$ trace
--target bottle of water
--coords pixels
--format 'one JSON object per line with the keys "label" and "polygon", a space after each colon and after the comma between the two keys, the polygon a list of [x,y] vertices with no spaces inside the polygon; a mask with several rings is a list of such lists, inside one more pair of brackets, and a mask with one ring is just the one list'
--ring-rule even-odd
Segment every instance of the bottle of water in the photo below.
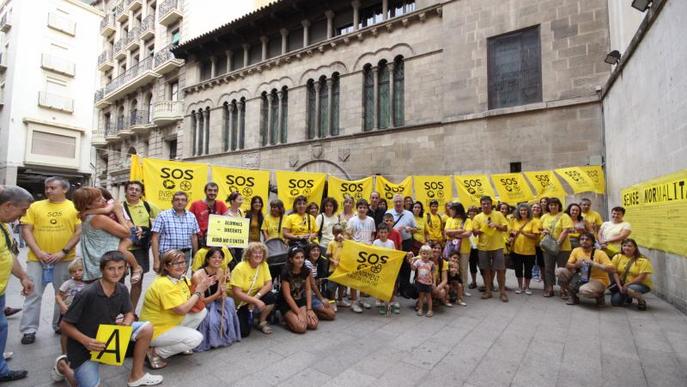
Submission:
{"label": "bottle of water", "polygon": [[582,283],[586,283],[589,281],[591,272],[592,265],[592,261],[589,261],[585,260],[582,266],[580,271],[581,281]]}
{"label": "bottle of water", "polygon": [[43,285],[54,282],[53,281],[54,271],[54,264],[45,264],[43,265],[42,276],[42,281]]}

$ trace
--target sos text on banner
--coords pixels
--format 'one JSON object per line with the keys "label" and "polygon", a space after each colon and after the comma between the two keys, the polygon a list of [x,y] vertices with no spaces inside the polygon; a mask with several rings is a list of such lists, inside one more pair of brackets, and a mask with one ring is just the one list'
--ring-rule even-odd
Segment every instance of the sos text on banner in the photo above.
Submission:
{"label": "sos text on banner", "polygon": [[422,202],[424,207],[425,212],[429,212],[429,203],[433,200],[437,200],[439,205],[439,212],[444,212],[445,204],[450,201],[453,196],[452,188],[453,186],[450,176],[413,176],[415,197],[415,200]]}
{"label": "sos text on banner", "polygon": [[286,210],[290,211],[293,206],[294,199],[301,195],[306,197],[308,202],[321,203],[326,178],[327,174],[322,173],[296,172],[282,171],[276,171],[278,195],[279,199],[283,201]]}
{"label": "sos text on banner", "polygon": [[532,172],[524,172],[525,175],[534,188],[536,195],[536,199],[540,199],[542,197],[554,197],[559,198],[563,203],[567,194],[566,193],[562,185],[556,176],[553,171],[536,171]]}
{"label": "sos text on banner", "polygon": [[212,181],[218,184],[219,189],[218,200],[226,201],[230,193],[236,191],[242,195],[244,200],[241,209],[244,213],[250,209],[251,201],[254,196],[260,196],[263,200],[263,212],[270,208],[267,202],[269,195],[269,183],[270,175],[268,171],[252,170],[214,166],[212,168]]}
{"label": "sos text on banner", "polygon": [[328,195],[334,198],[339,204],[339,211],[343,211],[343,203],[345,195],[351,196],[355,202],[360,199],[364,199],[369,200],[371,194],[373,190],[373,180],[371,176],[360,180],[346,180],[340,179],[334,176],[329,176],[328,183]]}
{"label": "sos text on banner", "polygon": [[505,174],[495,174],[491,175],[492,180],[499,196],[500,201],[505,202],[513,206],[517,205],[517,203],[530,201],[534,197],[523,175],[519,173],[509,173]]}
{"label": "sos text on banner", "polygon": [[247,248],[249,241],[249,231],[250,221],[246,218],[231,217],[227,216],[211,214],[209,218],[207,237],[207,246],[220,247]]}
{"label": "sos text on banner", "polygon": [[602,167],[597,165],[591,165],[589,166],[583,166],[579,167],[582,171],[586,173],[588,177],[592,182],[594,187],[594,192],[600,194],[605,194],[605,175]]}
{"label": "sos text on banner", "polygon": [[554,171],[561,176],[568,184],[572,189],[574,193],[589,192],[594,192],[595,188],[593,183],[587,174],[579,167],[571,167],[567,168],[559,168]]}
{"label": "sos text on banner", "polygon": [[412,177],[408,176],[404,180],[397,184],[391,182],[382,176],[376,176],[376,181],[375,190],[380,193],[381,198],[387,200],[389,209],[394,205],[390,202],[392,201],[395,194],[400,194],[404,197],[408,196],[412,196]]}
{"label": "sos text on banner", "polygon": [[109,365],[120,366],[123,364],[132,333],[132,326],[101,324],[98,329],[95,339],[100,342],[105,343],[105,349],[99,352],[91,351],[91,360],[97,362]]}
{"label": "sos text on banner", "polygon": [[493,199],[495,195],[494,191],[486,175],[464,175],[460,176],[455,176],[456,185],[458,190],[458,195],[463,205],[467,208],[470,206],[480,207],[480,197],[485,195],[489,196]]}
{"label": "sos text on banner", "polygon": [[387,302],[391,300],[396,280],[400,266],[405,258],[406,252],[363,244],[348,240],[344,240],[341,255],[340,262],[335,271],[330,275],[329,280],[355,289]]}
{"label": "sos text on banner", "polygon": [[189,197],[188,203],[197,200],[205,198],[203,190],[207,182],[208,170],[208,166],[204,164],[170,161],[147,158],[143,160],[143,171],[146,199],[153,203],[161,209],[168,209],[172,206],[171,202],[174,194],[179,191],[185,192]]}

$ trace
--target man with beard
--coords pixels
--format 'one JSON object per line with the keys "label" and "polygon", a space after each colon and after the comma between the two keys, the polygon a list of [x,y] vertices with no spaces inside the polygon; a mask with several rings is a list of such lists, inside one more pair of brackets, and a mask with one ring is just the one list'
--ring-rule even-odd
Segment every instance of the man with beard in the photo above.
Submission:
{"label": "man with beard", "polygon": [[204,190],[206,197],[204,200],[198,200],[192,203],[189,209],[190,212],[195,216],[200,229],[200,233],[198,237],[199,241],[199,247],[206,247],[206,237],[208,228],[209,218],[210,214],[216,214],[223,215],[227,210],[227,205],[222,201],[215,201],[219,190],[217,183],[210,182],[205,185]]}

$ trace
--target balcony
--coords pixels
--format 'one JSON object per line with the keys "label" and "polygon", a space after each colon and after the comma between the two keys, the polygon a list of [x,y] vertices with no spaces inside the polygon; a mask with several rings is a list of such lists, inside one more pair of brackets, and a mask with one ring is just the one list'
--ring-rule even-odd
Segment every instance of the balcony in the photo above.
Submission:
{"label": "balcony", "polygon": [[127,119],[122,116],[120,117],[119,117],[116,123],[116,127],[117,131],[116,135],[118,139],[123,139],[131,135],[133,135],[133,131],[130,129],[129,122]]}
{"label": "balcony", "polygon": [[156,125],[160,126],[168,124],[183,119],[183,105],[182,101],[161,101],[154,104],[153,117],[153,121]]}
{"label": "balcony", "polygon": [[5,52],[0,52],[0,74],[5,73],[5,72],[7,69],[7,53]]}
{"label": "balcony", "polygon": [[130,11],[135,11],[141,8],[142,6],[142,1],[140,0],[126,0],[127,8]]}
{"label": "balcony", "polygon": [[100,30],[101,36],[106,37],[106,38],[110,36],[115,33],[116,29],[115,28],[115,19],[114,14],[110,13],[105,16],[101,21],[100,26]]}
{"label": "balcony", "polygon": [[146,41],[153,37],[155,34],[155,20],[154,15],[149,15],[144,18],[139,28],[139,39]]}
{"label": "balcony", "polygon": [[182,59],[176,59],[173,54],[171,50],[174,46],[172,43],[156,53],[154,56],[154,67],[156,74],[163,75],[167,73],[183,66],[184,62]]}
{"label": "balcony", "polygon": [[[107,125],[106,126],[104,131],[105,133],[105,140],[109,142],[114,141],[119,139],[118,135],[118,131],[112,121],[105,124]],[[124,119],[125,118],[121,117],[122,122],[122,126],[123,128]]]}
{"label": "balcony", "polygon": [[131,51],[138,49],[140,47],[139,36],[140,26],[136,27],[135,27],[128,32],[126,42],[125,44],[126,50]]}
{"label": "balcony", "polygon": [[122,0],[115,8],[115,17],[117,21],[121,22],[125,22],[128,18],[128,9],[126,9],[125,5],[124,0]]}
{"label": "balcony", "polygon": [[126,57],[126,52],[124,49],[125,43],[127,38],[126,34],[122,34],[124,35],[118,40],[114,43],[113,48],[113,56],[114,60],[120,60]]}
{"label": "balcony", "polygon": [[68,113],[73,113],[74,108],[73,99],[68,97],[58,95],[40,91],[38,98],[38,106],[45,108],[60,111]]}
{"label": "balcony", "polygon": [[97,130],[92,132],[91,141],[91,145],[95,147],[100,147],[104,146],[108,143],[107,142],[105,138],[105,131],[103,130]]}
{"label": "balcony", "polygon": [[10,30],[12,25],[11,26],[10,16],[7,12],[0,19],[0,31],[5,32],[6,32]]}
{"label": "balcony", "polygon": [[112,59],[112,51],[106,50],[101,53],[98,58],[98,70],[101,71],[105,72],[110,70],[114,67],[114,63]]}
{"label": "balcony", "polygon": [[115,100],[135,90],[141,86],[151,82],[160,76],[152,70],[153,61],[153,57],[148,57],[125,71],[125,73],[120,75],[107,84],[100,95],[100,91],[96,92],[96,97],[95,107],[100,108],[106,106]]}
{"label": "balcony", "polygon": [[75,63],[63,58],[53,55],[45,53],[41,53],[41,68],[47,70],[71,77],[74,77],[75,73]]}
{"label": "balcony", "polygon": [[181,9],[179,0],[166,0],[160,5],[159,12],[159,23],[167,27],[173,24],[179,20],[183,17],[183,13]]}
{"label": "balcony", "polygon": [[132,113],[130,120],[130,124],[129,128],[133,133],[145,135],[149,133],[150,129],[155,126],[150,119],[150,111],[139,111],[134,114]]}

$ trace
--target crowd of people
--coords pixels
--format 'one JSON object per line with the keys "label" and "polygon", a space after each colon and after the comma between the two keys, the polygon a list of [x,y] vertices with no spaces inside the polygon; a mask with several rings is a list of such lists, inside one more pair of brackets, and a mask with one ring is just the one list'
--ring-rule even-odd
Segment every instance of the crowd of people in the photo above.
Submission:
{"label": "crowd of people", "polygon": [[[170,209],[162,211],[146,200],[143,182],[128,181],[121,204],[102,188],[80,187],[68,198],[70,183],[61,176],[45,179],[45,200],[35,201],[30,193],[19,187],[0,188],[0,220],[4,236],[0,241],[0,310],[5,308],[5,291],[10,273],[20,279],[25,299],[20,327],[22,345],[35,343],[44,291],[50,283],[56,292],[52,329],[62,336],[62,351],[51,372],[54,380],[65,380],[72,386],[95,386],[99,384],[99,363],[90,360],[90,351],[103,351],[105,344],[94,339],[101,323],[132,326],[132,365],[128,386],[157,385],[164,378],[144,371],[145,362],[153,370],[164,368],[169,357],[229,346],[249,336],[253,329],[269,336],[273,324],[282,321],[288,330],[301,334],[317,328],[320,320],[332,320],[346,307],[359,314],[375,306],[381,316],[402,313],[397,296],[416,299],[415,309],[417,316],[433,317],[436,307],[467,306],[467,299],[476,288],[484,300],[497,296],[503,302],[509,301],[505,270],[513,269],[518,282],[514,294],[533,295],[532,282],[543,279],[543,297],[553,297],[555,290],[570,305],[578,304],[583,296],[604,305],[606,292],[610,290],[612,306],[624,306],[636,301],[638,310],[646,310],[645,294],[653,288],[651,261],[641,254],[620,206],[612,209],[611,220],[604,223],[587,198],[564,208],[559,198],[543,198],[535,203],[520,203],[514,208],[506,203],[494,203],[489,196],[481,197],[479,209],[450,201],[443,210],[435,199],[425,209],[423,203],[397,194],[389,205],[374,191],[368,200],[345,197],[341,206],[331,196],[316,204],[299,195],[288,211],[279,199],[271,200],[267,212],[261,197],[254,197],[244,214],[242,194],[233,191],[225,202],[217,199],[218,187],[214,182],[205,186],[205,199],[190,203],[186,192],[175,192]],[[340,263],[345,239],[406,252],[391,302],[375,299],[327,279]],[[249,218],[249,245],[244,249],[206,246],[210,214]],[[20,219],[22,237],[29,249],[25,270],[17,259],[17,242],[6,224]],[[0,382],[25,378],[28,371],[11,370],[0,356]],[[4,351],[8,327],[5,315],[0,313],[0,347]],[[284,264],[270,261],[273,246],[284,246]],[[144,292],[142,281],[152,267],[156,277]],[[483,279],[483,287],[477,287],[478,271]],[[140,315],[135,314],[142,296]]]}

